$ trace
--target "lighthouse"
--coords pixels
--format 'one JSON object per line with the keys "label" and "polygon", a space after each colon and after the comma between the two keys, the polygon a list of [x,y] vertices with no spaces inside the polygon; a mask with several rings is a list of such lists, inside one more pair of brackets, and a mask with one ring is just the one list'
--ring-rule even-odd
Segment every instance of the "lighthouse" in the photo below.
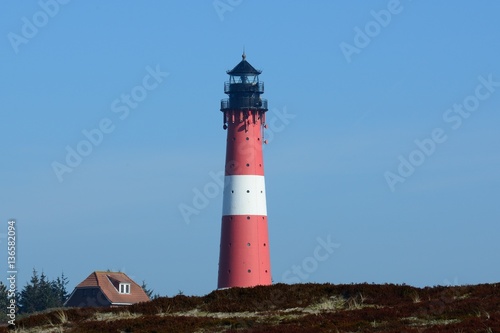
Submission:
{"label": "lighthouse", "polygon": [[239,287],[250,287],[258,285],[271,285],[271,273],[266,198],[262,147],[265,124],[265,114],[267,110],[267,100],[260,98],[264,91],[264,83],[259,80],[260,70],[256,70],[246,59],[244,52],[241,61],[232,70],[228,71],[229,79],[224,85],[224,92],[230,97],[221,101],[221,110],[223,114],[223,127],[227,132],[224,188],[222,216],[218,282],[218,288]]}

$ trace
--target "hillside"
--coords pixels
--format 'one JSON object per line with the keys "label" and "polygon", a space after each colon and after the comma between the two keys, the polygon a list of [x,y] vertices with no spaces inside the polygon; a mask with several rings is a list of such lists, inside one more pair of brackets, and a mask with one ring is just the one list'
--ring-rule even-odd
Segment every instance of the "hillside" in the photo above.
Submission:
{"label": "hillside", "polygon": [[[117,332],[273,332],[408,332],[451,332],[500,332],[500,283],[464,286],[415,288],[407,285],[392,285],[358,284],[344,285],[322,284],[300,284],[292,285],[278,284],[266,287],[236,288],[215,291],[203,297],[187,296],[164,297],[125,308],[103,309],[86,308],[60,309],[46,313],[33,315],[19,320],[17,332],[55,332],[88,333]],[[0,332],[8,332],[5,327]]]}

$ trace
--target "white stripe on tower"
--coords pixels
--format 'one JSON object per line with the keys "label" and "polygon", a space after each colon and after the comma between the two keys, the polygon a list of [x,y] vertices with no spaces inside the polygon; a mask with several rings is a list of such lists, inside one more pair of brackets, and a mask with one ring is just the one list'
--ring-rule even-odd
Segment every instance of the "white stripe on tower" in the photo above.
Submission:
{"label": "white stripe on tower", "polygon": [[260,215],[267,216],[265,182],[264,176],[256,175],[232,175],[230,176],[225,176],[225,185],[223,201],[223,216],[238,215]]}

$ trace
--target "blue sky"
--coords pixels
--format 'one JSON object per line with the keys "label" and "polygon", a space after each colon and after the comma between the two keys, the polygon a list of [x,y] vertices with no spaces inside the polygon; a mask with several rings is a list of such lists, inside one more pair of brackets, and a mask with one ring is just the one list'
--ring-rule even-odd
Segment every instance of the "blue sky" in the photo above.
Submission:
{"label": "blue sky", "polygon": [[[225,134],[219,109],[226,73],[240,61],[244,46],[249,63],[261,70],[269,106],[265,167],[273,282],[404,283],[417,286],[498,282],[500,277],[498,262],[500,225],[499,189],[500,185],[500,80],[499,3],[495,1],[440,3],[428,1],[291,1],[286,3],[238,0],[202,1],[83,1],[43,0],[0,3],[1,108],[0,219],[4,225],[0,240],[4,245],[8,218],[17,218],[19,285],[24,286],[34,268],[54,278],[64,272],[72,288],[94,270],[121,270],[163,295],[186,294],[203,295],[216,288],[223,192],[216,179],[224,166]],[[69,150],[84,152],[70,166],[66,160]],[[191,207],[196,213],[184,217],[180,207]]]}

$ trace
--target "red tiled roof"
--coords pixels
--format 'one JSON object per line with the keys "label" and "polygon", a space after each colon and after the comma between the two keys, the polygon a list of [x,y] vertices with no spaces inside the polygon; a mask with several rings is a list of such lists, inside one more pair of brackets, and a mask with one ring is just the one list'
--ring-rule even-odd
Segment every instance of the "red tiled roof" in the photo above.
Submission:
{"label": "red tiled roof", "polygon": [[[113,272],[95,271],[89,275],[86,279],[76,286],[76,288],[96,287],[100,287],[101,290],[110,301],[114,304],[118,303],[121,304],[133,304],[135,303],[149,301],[150,299],[141,287],[124,273],[120,272]],[[130,283],[130,294],[120,294],[118,290],[118,283]]]}

